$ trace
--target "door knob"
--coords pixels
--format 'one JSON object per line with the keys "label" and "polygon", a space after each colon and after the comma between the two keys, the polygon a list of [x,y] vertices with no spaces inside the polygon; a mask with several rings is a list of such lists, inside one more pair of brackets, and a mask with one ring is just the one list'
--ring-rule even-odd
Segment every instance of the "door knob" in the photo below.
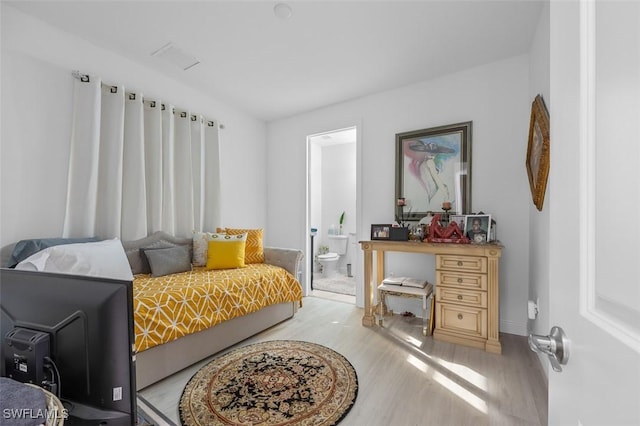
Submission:
{"label": "door knob", "polygon": [[531,350],[538,353],[546,354],[548,357],[554,371],[558,372],[562,371],[561,365],[566,365],[569,357],[569,341],[561,327],[553,326],[549,335],[545,336],[530,334],[528,340]]}

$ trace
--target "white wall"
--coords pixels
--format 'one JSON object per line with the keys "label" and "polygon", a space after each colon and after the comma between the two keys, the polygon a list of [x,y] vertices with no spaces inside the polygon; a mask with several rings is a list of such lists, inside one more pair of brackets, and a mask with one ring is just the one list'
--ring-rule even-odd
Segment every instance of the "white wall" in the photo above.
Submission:
{"label": "white wall", "polygon": [[[323,245],[329,245],[328,232],[331,227],[335,225],[336,232],[340,232],[339,218],[341,214],[345,212],[342,234],[347,235],[356,230],[356,142],[326,146],[322,147],[322,226],[319,230],[318,243]],[[346,274],[346,264],[354,259],[348,259],[348,250],[347,254],[341,257],[337,266],[340,272]]]}
{"label": "white wall", "polygon": [[[530,195],[524,162],[526,150],[530,109],[529,90],[529,56],[519,56],[429,81],[343,103],[268,124],[268,172],[267,226],[278,245],[303,248],[308,234],[305,228],[304,210],[306,199],[306,136],[338,128],[358,126],[361,168],[360,182],[361,190],[360,227],[357,231],[359,240],[369,240],[371,223],[390,223],[394,216],[395,155],[395,133],[473,120],[472,163],[472,192],[473,210],[492,214],[498,222],[498,236],[505,247],[500,268],[500,327],[502,331],[524,335],[526,331],[526,303],[528,295],[528,267],[529,257],[528,226]],[[407,273],[417,270],[431,274],[425,278],[433,280],[433,260],[421,255],[390,255],[387,262],[391,271]],[[357,302],[362,307],[362,258],[360,254],[355,270],[358,281]]]}
{"label": "white wall", "polygon": [[[309,150],[310,221],[309,226],[317,228],[318,232],[314,240],[313,254],[315,255],[320,247],[329,245],[328,233],[331,228],[335,226],[335,232],[339,232],[339,220],[341,213],[345,213],[342,233],[346,235],[356,231],[356,143],[327,144],[322,142],[322,138],[311,138]],[[346,263],[352,262],[351,256],[343,256],[338,264],[339,270],[346,274]]]}
{"label": "white wall", "polygon": [[1,171],[0,245],[4,264],[14,243],[20,239],[61,236],[65,203],[69,143],[71,123],[73,70],[99,75],[107,82],[120,83],[129,88],[220,121],[225,127],[221,134],[223,222],[226,227],[265,227],[266,223],[266,127],[265,123],[158,73],[26,15],[1,2],[1,85],[2,89]]}
{"label": "white wall", "polygon": [[356,228],[355,194],[356,186],[356,143],[351,143],[341,144],[322,147],[322,221],[323,227],[319,230],[322,234],[320,240],[324,244],[328,244],[327,233],[334,224],[339,233],[339,217],[345,211],[344,223],[342,233],[346,235],[350,232],[355,232]]}
{"label": "white wall", "polygon": [[323,232],[322,211],[322,148],[320,144],[315,142],[311,142],[308,147],[309,151],[309,183],[310,199],[309,204],[310,208],[309,215],[309,227],[318,229],[318,237],[314,241],[314,253],[317,252],[317,249],[321,243],[318,241]]}
{"label": "white wall", "polygon": [[[5,261],[8,247],[21,238],[60,236],[64,210],[71,107],[72,70],[101,75],[106,80],[120,83],[149,95],[218,119],[226,127],[221,133],[223,221],[227,227],[265,227],[265,244],[304,248],[308,243],[308,231],[305,219],[307,135],[354,126],[358,127],[360,193],[358,240],[369,239],[370,224],[390,222],[394,216],[395,133],[465,121],[473,120],[473,163],[472,188],[473,210],[491,213],[498,221],[498,235],[505,247],[500,270],[501,331],[526,334],[526,302],[528,298],[529,260],[528,221],[531,201],[524,165],[530,107],[529,56],[521,56],[425,82],[343,103],[265,125],[260,121],[206,96],[196,90],[23,14],[1,2],[2,91],[0,248]],[[396,271],[431,270],[430,260],[411,256],[390,256],[389,268]],[[361,277],[362,259],[360,255],[353,272]],[[362,305],[362,291],[360,287],[358,303]]]}
{"label": "white wall", "polygon": [[[549,269],[550,259],[548,255],[549,249],[550,224],[549,219],[549,206],[552,201],[547,192],[543,205],[543,210],[539,212],[531,200],[530,202],[529,215],[529,280],[530,284],[529,293],[529,300],[537,301],[539,298],[539,313],[536,320],[528,320],[528,331],[536,334],[547,335],[551,327],[549,320]],[[550,113],[551,112],[550,83],[550,5],[546,2],[541,13],[530,54],[530,85],[529,96],[531,103],[537,94],[541,94]],[[543,369],[548,373],[549,364],[545,356],[541,356]],[[552,183],[548,182],[547,189]]]}

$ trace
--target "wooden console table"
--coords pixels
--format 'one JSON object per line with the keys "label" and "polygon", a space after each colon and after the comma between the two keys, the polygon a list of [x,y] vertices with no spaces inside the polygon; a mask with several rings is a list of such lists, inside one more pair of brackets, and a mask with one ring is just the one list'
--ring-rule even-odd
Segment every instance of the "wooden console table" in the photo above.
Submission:
{"label": "wooden console table", "polygon": [[[435,292],[436,298],[434,339],[480,348],[493,353],[501,353],[501,345],[499,339],[499,260],[503,246],[496,244],[458,244],[375,240],[360,242],[364,255],[364,315],[362,321],[363,326],[375,326],[375,309],[373,297],[378,285],[385,276],[384,255],[386,251],[430,254],[435,255]],[[376,251],[376,274],[373,274],[373,255]]]}

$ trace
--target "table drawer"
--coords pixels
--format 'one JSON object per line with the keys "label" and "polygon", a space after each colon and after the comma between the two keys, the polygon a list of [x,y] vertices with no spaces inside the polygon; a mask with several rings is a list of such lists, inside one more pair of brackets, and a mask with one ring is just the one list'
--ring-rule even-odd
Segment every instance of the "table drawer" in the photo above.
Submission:
{"label": "table drawer", "polygon": [[485,309],[461,306],[444,303],[437,304],[438,308],[436,316],[437,328],[467,335],[483,338],[487,338],[487,310]]}
{"label": "table drawer", "polygon": [[436,296],[436,301],[439,303],[447,302],[452,303],[483,308],[487,308],[487,293],[482,291],[465,290],[461,289],[445,287],[437,287]]}
{"label": "table drawer", "polygon": [[436,269],[446,269],[467,272],[487,273],[487,261],[486,257],[468,256],[446,255],[436,255]]}
{"label": "table drawer", "polygon": [[436,287],[443,285],[446,286],[453,286],[459,288],[487,291],[487,275],[441,270],[436,270]]}

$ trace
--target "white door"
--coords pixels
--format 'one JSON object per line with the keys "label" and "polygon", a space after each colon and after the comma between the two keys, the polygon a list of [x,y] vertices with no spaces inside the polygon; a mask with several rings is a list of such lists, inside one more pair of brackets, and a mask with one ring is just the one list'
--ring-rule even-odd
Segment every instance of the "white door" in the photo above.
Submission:
{"label": "white door", "polygon": [[548,189],[550,216],[550,324],[563,328],[571,343],[569,360],[560,374],[549,369],[549,425],[640,425],[640,2],[585,1],[551,1],[550,65],[551,167]]}

